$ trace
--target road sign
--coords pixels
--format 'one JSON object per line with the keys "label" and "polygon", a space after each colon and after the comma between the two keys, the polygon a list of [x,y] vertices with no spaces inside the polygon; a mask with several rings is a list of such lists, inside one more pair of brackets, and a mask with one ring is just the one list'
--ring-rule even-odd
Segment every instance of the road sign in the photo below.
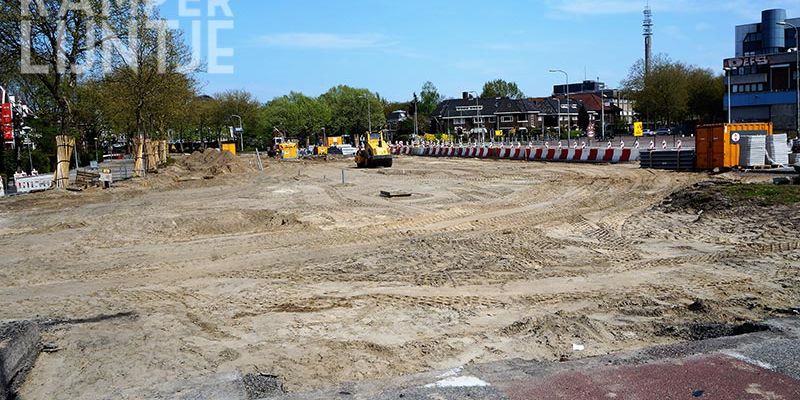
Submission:
{"label": "road sign", "polygon": [[503,136],[503,132],[500,130],[496,130],[495,132],[495,136],[498,137],[499,137]]}
{"label": "road sign", "polygon": [[588,138],[594,138],[595,136],[595,129],[594,125],[590,125],[588,128],[587,133]]}
{"label": "road sign", "polygon": [[3,103],[0,107],[0,123],[5,124],[11,124],[13,120],[13,116],[12,107],[11,103]]}
{"label": "road sign", "polygon": [[634,124],[634,136],[637,137],[642,137],[644,136],[644,132],[643,123],[641,122],[637,122],[635,123]]}
{"label": "road sign", "polygon": [[741,138],[741,137],[740,133],[736,132],[733,132],[731,136],[731,141],[733,144],[737,144],[740,142]]}

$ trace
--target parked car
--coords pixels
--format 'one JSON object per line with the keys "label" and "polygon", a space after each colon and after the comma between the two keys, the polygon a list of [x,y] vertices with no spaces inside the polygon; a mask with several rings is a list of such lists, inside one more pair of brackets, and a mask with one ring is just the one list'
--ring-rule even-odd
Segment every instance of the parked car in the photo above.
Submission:
{"label": "parked car", "polygon": [[643,132],[644,136],[656,136],[656,133],[653,131],[649,129],[645,129]]}
{"label": "parked car", "polygon": [[672,135],[672,129],[668,128],[660,128],[656,130],[655,135],[658,136],[665,136]]}

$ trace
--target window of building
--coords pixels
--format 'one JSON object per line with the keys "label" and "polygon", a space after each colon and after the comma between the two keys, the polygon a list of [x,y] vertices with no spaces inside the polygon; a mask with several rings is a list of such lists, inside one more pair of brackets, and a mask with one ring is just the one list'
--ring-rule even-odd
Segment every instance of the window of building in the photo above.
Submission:
{"label": "window of building", "polygon": [[465,123],[465,119],[463,118],[458,118],[454,119],[454,124],[457,125],[464,125]]}
{"label": "window of building", "polygon": [[484,122],[484,118],[479,118],[475,117],[477,118],[473,118],[473,123],[482,123]]}
{"label": "window of building", "polygon": [[513,122],[513,117],[511,116],[502,116],[501,118],[501,122],[507,123],[508,122]]}
{"label": "window of building", "polygon": [[528,118],[527,115],[522,115],[518,116],[518,122],[528,122]]}
{"label": "window of building", "polygon": [[772,90],[779,91],[790,90],[792,82],[790,77],[789,66],[780,65],[778,66],[771,66],[771,76]]}

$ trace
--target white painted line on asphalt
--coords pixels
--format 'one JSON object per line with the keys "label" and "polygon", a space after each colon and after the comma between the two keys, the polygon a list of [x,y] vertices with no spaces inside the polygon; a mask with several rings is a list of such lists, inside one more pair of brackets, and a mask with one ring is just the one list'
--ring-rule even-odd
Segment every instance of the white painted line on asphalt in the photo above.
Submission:
{"label": "white painted line on asphalt", "polygon": [[457,376],[458,375],[463,371],[463,367],[459,367],[448,371],[441,375],[437,376],[439,379]]}
{"label": "white painted line on asphalt", "polygon": [[478,378],[470,376],[463,376],[461,377],[451,377],[431,384],[425,385],[425,388],[446,388],[469,387],[487,387],[492,385]]}
{"label": "white painted line on asphalt", "polygon": [[722,354],[732,357],[739,360],[759,367],[764,369],[771,370],[775,370],[774,366],[768,363],[757,360],[736,352],[730,351],[723,351]]}

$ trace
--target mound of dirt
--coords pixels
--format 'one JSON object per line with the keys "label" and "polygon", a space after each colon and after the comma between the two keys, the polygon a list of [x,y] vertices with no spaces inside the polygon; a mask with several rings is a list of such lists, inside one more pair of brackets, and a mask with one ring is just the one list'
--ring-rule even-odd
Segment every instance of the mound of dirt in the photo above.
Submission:
{"label": "mound of dirt", "polygon": [[160,216],[156,218],[144,218],[137,228],[140,232],[136,235],[144,237],[150,235],[172,239],[182,240],[194,238],[221,235],[258,233],[274,231],[285,228],[296,227],[302,225],[295,214],[287,214],[265,209],[258,210],[225,210],[201,213],[189,213],[167,217]]}
{"label": "mound of dirt", "polygon": [[744,208],[751,209],[796,209],[800,204],[800,186],[794,185],[775,185],[771,183],[746,183],[723,181],[706,181],[674,193],[664,200],[660,206],[661,210],[668,213],[684,211],[695,212],[701,211],[705,212]]}
{"label": "mound of dirt", "polygon": [[229,152],[225,151],[219,151],[215,149],[208,149],[203,152],[196,152],[188,156],[178,160],[178,164],[184,168],[192,172],[199,172],[207,175],[214,176],[227,174],[240,173],[251,171],[250,167],[239,160],[236,156]]}
{"label": "mound of dirt", "polygon": [[723,192],[722,187],[733,185],[729,182],[715,181],[708,181],[698,183],[691,187],[677,191],[665,199],[660,206],[663,211],[669,213],[684,211],[708,211],[722,209],[727,209],[733,206],[733,200]]}

